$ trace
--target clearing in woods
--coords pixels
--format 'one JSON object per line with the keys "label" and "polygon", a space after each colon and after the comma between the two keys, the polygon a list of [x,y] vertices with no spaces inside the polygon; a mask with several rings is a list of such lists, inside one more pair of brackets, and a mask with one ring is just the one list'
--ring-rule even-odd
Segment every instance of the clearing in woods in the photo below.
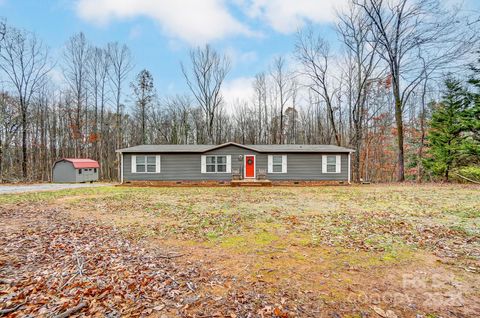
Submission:
{"label": "clearing in woods", "polygon": [[223,317],[344,317],[477,317],[480,309],[480,187],[456,185],[410,185],[406,184],[338,187],[208,188],[150,188],[116,187],[89,188],[0,196],[0,309],[11,316],[50,316],[71,311],[77,316]]}

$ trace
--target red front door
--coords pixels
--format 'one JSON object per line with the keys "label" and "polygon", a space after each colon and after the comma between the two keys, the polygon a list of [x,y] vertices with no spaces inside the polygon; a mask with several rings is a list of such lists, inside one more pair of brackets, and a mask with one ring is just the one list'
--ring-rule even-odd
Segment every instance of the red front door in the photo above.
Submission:
{"label": "red front door", "polygon": [[245,156],[245,178],[255,178],[255,156],[250,155],[246,155],[248,156]]}

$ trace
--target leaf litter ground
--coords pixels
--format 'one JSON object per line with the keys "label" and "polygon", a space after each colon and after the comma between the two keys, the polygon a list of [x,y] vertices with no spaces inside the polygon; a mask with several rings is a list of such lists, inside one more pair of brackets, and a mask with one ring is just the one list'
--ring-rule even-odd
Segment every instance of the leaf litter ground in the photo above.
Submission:
{"label": "leaf litter ground", "polygon": [[0,245],[0,309],[9,317],[53,317],[71,312],[71,316],[128,317],[393,317],[476,317],[479,311],[479,188],[460,186],[382,186],[365,187],[272,188],[268,189],[194,188],[119,188],[85,189],[0,197]]}

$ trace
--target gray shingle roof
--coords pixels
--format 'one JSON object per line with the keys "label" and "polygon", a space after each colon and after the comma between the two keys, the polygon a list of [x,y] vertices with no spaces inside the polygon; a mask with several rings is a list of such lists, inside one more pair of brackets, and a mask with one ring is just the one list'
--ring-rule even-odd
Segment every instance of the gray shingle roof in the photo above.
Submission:
{"label": "gray shingle roof", "polygon": [[182,153],[187,152],[204,152],[215,146],[213,145],[177,145],[163,144],[161,145],[140,145],[132,147],[117,150],[117,152],[132,153],[138,153],[161,152],[167,152],[165,153],[174,152]]}
{"label": "gray shingle roof", "polygon": [[331,145],[313,145],[291,144],[283,144],[281,145],[247,145],[247,146],[255,149],[259,152],[353,152],[353,150],[348,148]]}
{"label": "gray shingle roof", "polygon": [[300,152],[310,153],[314,152],[319,153],[321,152],[326,153],[354,152],[354,150],[348,148],[331,145],[309,145],[293,144],[271,145],[243,145],[231,142],[220,145],[141,145],[117,150],[117,152],[128,153],[203,153],[207,151],[231,145],[246,148],[258,152],[271,153],[275,152],[302,153]]}

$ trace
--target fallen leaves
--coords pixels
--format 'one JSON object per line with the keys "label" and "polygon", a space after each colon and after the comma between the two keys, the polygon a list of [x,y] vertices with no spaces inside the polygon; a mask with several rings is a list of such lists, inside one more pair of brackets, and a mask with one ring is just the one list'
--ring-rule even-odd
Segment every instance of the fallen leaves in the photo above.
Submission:
{"label": "fallen leaves", "polygon": [[[10,317],[26,316],[63,318],[81,313],[87,316],[129,317],[154,316],[159,312],[178,317],[235,316],[242,317],[268,301],[266,296],[252,290],[238,288],[218,301],[208,294],[208,285],[231,285],[229,278],[192,263],[176,264],[175,259],[183,255],[178,253],[168,253],[155,249],[146,249],[140,244],[126,239],[114,228],[85,221],[71,220],[61,209],[35,209],[24,207],[14,207],[0,211],[0,223],[19,222],[17,228],[9,227],[0,238],[0,258],[2,262],[0,273],[0,314]],[[268,317],[286,317],[277,307]]]}
{"label": "fallen leaves", "polygon": [[372,308],[375,312],[376,313],[380,316],[384,318],[398,318],[398,316],[391,310],[387,310],[385,311],[379,307],[375,306],[372,306]]}

